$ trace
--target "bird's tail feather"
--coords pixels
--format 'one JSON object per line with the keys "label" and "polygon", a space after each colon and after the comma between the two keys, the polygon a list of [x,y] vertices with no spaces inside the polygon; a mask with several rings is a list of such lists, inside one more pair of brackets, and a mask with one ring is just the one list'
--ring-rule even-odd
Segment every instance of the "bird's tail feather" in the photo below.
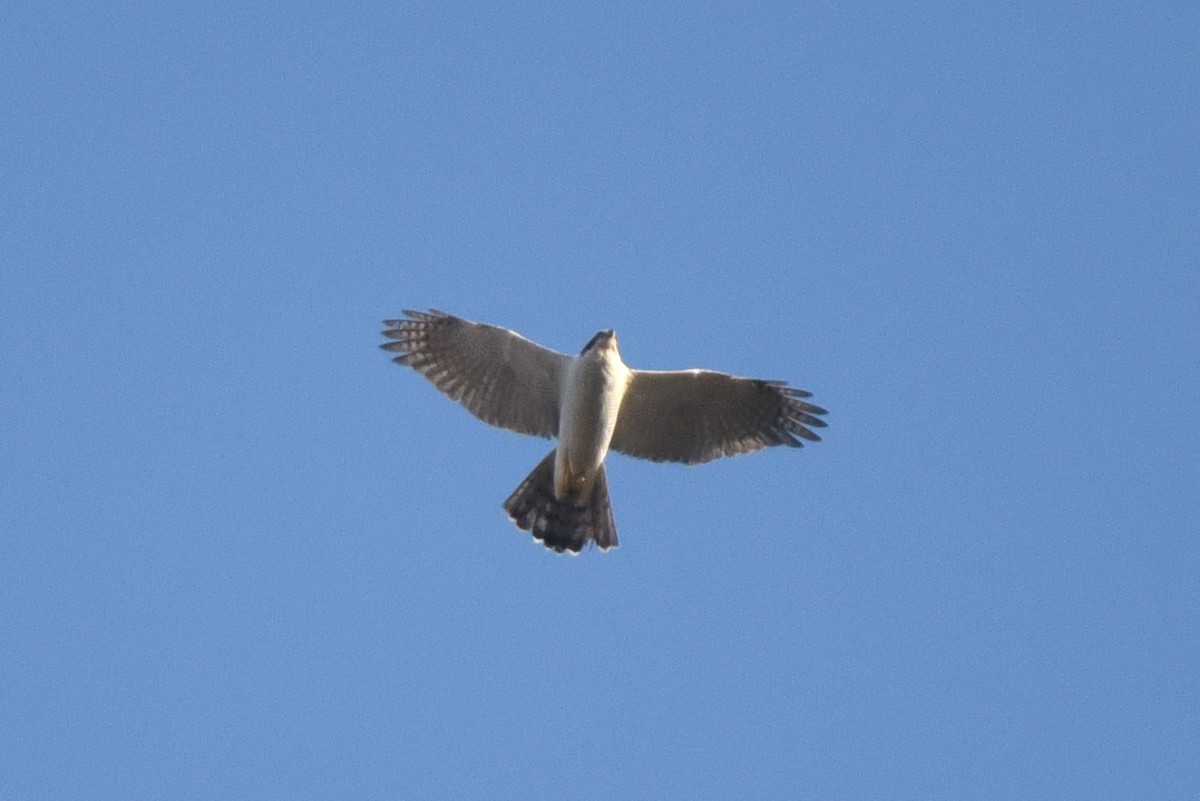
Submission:
{"label": "bird's tail feather", "polygon": [[608,493],[604,464],[599,467],[590,496],[585,502],[573,496],[560,501],[554,495],[554,472],[556,451],[552,450],[521,483],[504,504],[504,508],[519,529],[527,530],[547,547],[560,553],[567,551],[578,554],[589,541],[593,541],[603,551],[617,546],[618,541]]}

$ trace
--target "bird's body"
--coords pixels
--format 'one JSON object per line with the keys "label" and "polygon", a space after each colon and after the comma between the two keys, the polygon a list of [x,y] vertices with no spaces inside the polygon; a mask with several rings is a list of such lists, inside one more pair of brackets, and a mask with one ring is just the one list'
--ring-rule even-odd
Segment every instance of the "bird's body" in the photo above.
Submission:
{"label": "bird's body", "polygon": [[554,484],[556,497],[563,498],[569,492],[587,492],[604,461],[617,422],[619,410],[631,373],[621,360],[616,344],[615,334],[604,331],[605,335],[593,340],[580,356],[571,360],[564,374],[559,404],[561,410]]}
{"label": "bird's body", "polygon": [[516,524],[555,551],[577,553],[590,541],[604,551],[618,544],[604,469],[609,448],[640,458],[694,464],[779,444],[800,447],[799,439],[820,440],[809,427],[823,427],[825,410],[801,400],[810,394],[780,382],[741,378],[707,370],[633,371],[622,362],[613,330],[598,331],[577,358],[546,349],[511,331],[437,312],[405,312],[407,319],[385,321],[385,349],[399,353],[395,362],[413,367],[438,388],[487,423],[522,433],[558,439],[558,444],[522,482],[503,505]]}

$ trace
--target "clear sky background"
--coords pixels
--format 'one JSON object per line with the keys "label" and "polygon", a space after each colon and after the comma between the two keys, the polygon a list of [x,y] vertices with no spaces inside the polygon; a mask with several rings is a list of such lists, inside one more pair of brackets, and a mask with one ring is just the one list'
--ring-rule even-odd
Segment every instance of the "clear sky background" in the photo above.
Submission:
{"label": "clear sky background", "polygon": [[[242,4],[10,3],[0,15],[0,270],[0,798],[446,798],[1179,799],[1200,797],[1200,382],[1200,11],[1195,3]],[[426,306],[513,328],[548,346],[575,353],[597,329],[614,327],[632,367],[704,367],[793,382],[831,412],[824,442],[690,468],[611,457],[608,474],[622,547],[569,559],[545,551],[507,521],[500,504],[551,445],[487,427],[377,349],[381,319]]]}

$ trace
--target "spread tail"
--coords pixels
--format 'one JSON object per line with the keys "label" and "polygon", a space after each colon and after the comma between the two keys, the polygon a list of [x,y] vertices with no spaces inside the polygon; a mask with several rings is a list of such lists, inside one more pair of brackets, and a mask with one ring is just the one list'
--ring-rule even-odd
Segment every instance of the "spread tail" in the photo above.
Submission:
{"label": "spread tail", "polygon": [[522,482],[506,501],[503,507],[519,529],[530,531],[535,539],[557,552],[569,551],[576,554],[591,540],[603,551],[617,546],[618,541],[609,498],[604,465],[599,466],[589,499],[582,501],[577,497],[570,496],[560,501],[554,494],[554,472],[556,451],[552,450]]}

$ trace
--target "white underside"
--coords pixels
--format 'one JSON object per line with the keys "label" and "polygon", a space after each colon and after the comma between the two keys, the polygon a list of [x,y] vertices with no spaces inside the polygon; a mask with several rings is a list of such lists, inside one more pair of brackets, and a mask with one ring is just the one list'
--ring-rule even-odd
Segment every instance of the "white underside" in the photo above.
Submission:
{"label": "white underside", "polygon": [[615,347],[598,347],[572,360],[565,373],[560,398],[559,442],[555,466],[555,495],[561,501],[571,494],[585,501],[590,495],[596,474],[605,459],[616,423],[621,402],[631,374],[623,363]]}

